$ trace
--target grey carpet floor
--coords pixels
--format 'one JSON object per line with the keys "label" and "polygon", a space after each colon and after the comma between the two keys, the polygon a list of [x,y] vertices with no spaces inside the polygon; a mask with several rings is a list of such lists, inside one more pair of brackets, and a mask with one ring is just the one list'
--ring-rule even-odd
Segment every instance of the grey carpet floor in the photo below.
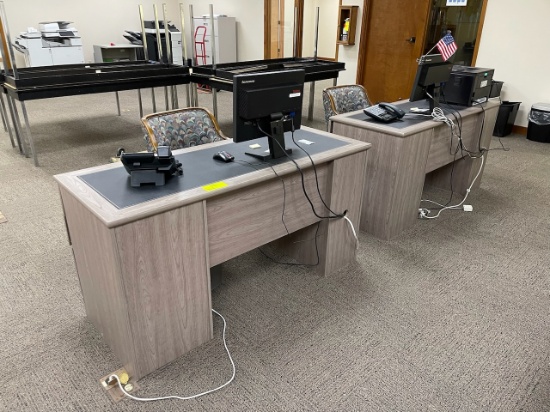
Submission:
{"label": "grey carpet floor", "polygon": [[[0,411],[14,411],[418,411],[550,411],[550,252],[550,145],[531,142],[520,136],[501,138],[510,151],[491,150],[480,189],[471,194],[472,213],[450,211],[433,221],[421,221],[393,241],[382,241],[361,232],[357,262],[328,278],[317,277],[310,268],[276,264],[256,250],[225,263],[222,284],[213,293],[213,305],[228,321],[228,342],[237,366],[236,380],[227,388],[198,400],[143,403],[126,400],[114,405],[99,386],[99,378],[121,366],[86,317],[71,252],[68,242],[54,174],[104,163],[122,146],[131,151],[144,149],[135,91],[121,93],[122,117],[116,116],[115,97],[111,94],[62,98],[27,103],[41,166],[37,168],[12,148],[6,133],[0,131],[0,210],[9,221],[0,225]],[[169,394],[190,395],[223,383],[232,373],[221,342],[221,321],[214,319],[214,339],[140,381],[140,397]],[[231,134],[231,94],[220,92],[220,122],[226,133]],[[313,126],[323,128],[322,109],[318,92]],[[430,190],[423,196],[445,202],[450,192]],[[201,105],[211,106],[210,95],[200,95]],[[491,148],[501,147],[495,137]]]}

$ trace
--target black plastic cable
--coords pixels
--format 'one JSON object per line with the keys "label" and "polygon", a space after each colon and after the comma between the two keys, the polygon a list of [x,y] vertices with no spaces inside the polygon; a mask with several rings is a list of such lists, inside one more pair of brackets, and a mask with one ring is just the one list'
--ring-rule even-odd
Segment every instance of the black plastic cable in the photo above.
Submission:
{"label": "black plastic cable", "polygon": [[[288,229],[284,220],[284,216],[286,208],[286,188],[284,180],[276,171],[271,164],[270,164],[266,162],[261,162],[261,164],[265,164],[271,167],[272,170],[276,176],[280,179],[283,186],[283,206],[282,210],[281,219],[283,225],[285,229],[287,234],[289,234],[290,233]],[[237,162],[242,164],[245,163],[250,166],[254,168],[256,170],[261,170],[256,168],[254,164],[245,160],[238,160]]]}
{"label": "black plastic cable", "polygon": [[260,248],[257,249],[264,255],[264,256],[272,261],[277,264],[292,266],[306,266],[310,267],[317,266],[320,264],[320,258],[318,246],[318,232],[320,227],[321,221],[317,222],[317,228],[314,237],[317,261],[313,264],[298,263],[292,262],[281,262],[270,256],[266,253]]}
{"label": "black plastic cable", "polygon": [[338,217],[344,217],[347,213],[339,214],[331,210],[324,200],[320,190],[318,177],[315,164],[309,153],[301,146],[298,144],[294,138],[294,133],[295,129],[294,125],[293,118],[291,118],[291,138],[294,144],[304,152],[309,158],[312,165],[316,181],[316,186],[319,197],[321,201],[327,210],[335,216]]}
{"label": "black plastic cable", "polygon": [[305,185],[305,178],[303,172],[300,167],[295,160],[290,157],[290,156],[279,142],[270,135],[263,130],[258,123],[257,125],[258,129],[278,145],[288,158],[290,159],[297,169],[301,176],[301,182],[303,191],[305,196],[307,200],[310,205],[313,212],[316,217],[322,219],[330,219],[341,218],[344,216],[322,216],[317,213],[313,204],[306,190]]}

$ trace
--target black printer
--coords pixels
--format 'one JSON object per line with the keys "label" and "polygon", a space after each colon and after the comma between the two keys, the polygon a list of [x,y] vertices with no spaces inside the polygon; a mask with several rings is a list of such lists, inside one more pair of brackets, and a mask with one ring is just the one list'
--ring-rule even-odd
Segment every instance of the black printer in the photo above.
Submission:
{"label": "black printer", "polygon": [[494,69],[454,65],[451,72],[450,77],[443,87],[444,101],[450,104],[462,106],[471,106],[486,101],[490,96]]}

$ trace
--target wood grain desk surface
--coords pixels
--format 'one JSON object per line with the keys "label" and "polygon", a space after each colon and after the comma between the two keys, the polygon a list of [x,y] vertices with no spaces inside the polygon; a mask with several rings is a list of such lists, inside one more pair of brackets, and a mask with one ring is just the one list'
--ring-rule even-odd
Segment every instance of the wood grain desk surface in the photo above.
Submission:
{"label": "wood grain desk surface", "polygon": [[[53,176],[59,185],[74,195],[88,209],[108,227],[114,227],[179,207],[217,196],[274,178],[274,171],[270,168],[255,170],[251,169],[249,173],[225,180],[227,186],[213,191],[206,191],[201,187],[152,200],[122,209],[117,208],[87,184],[79,178],[79,176],[100,171],[124,167],[121,163],[114,163],[70,172]],[[328,162],[369,149],[371,144],[303,126],[302,129],[322,135],[348,143],[347,145],[311,156],[315,164]],[[230,150],[231,141],[222,141],[190,148],[175,150],[173,154],[203,150],[217,146],[221,149]],[[273,166],[275,170],[281,176],[296,172],[296,166],[289,161]],[[311,161],[306,157],[295,160],[301,168],[311,168]]]}
{"label": "wood grain desk surface", "polygon": [[[334,123],[338,123],[378,132],[399,137],[407,137],[432,128],[445,126],[443,122],[437,122],[431,119],[427,118],[423,121],[410,121],[410,125],[398,128],[393,127],[391,123],[387,124],[368,120],[368,116],[364,114],[362,110],[331,116],[330,121]],[[482,104],[470,107],[458,108],[453,112],[458,111],[463,118],[480,113],[483,109],[487,110],[500,105],[499,100],[490,100]],[[450,114],[453,110],[445,109],[448,117],[453,118]]]}

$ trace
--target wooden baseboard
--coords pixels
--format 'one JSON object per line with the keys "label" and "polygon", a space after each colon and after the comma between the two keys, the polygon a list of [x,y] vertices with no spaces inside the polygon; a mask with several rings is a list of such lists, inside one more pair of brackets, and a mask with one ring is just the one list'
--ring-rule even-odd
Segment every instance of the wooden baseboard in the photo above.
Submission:
{"label": "wooden baseboard", "polygon": [[520,126],[514,125],[512,130],[512,134],[513,133],[519,134],[525,136],[527,135],[527,127]]}

